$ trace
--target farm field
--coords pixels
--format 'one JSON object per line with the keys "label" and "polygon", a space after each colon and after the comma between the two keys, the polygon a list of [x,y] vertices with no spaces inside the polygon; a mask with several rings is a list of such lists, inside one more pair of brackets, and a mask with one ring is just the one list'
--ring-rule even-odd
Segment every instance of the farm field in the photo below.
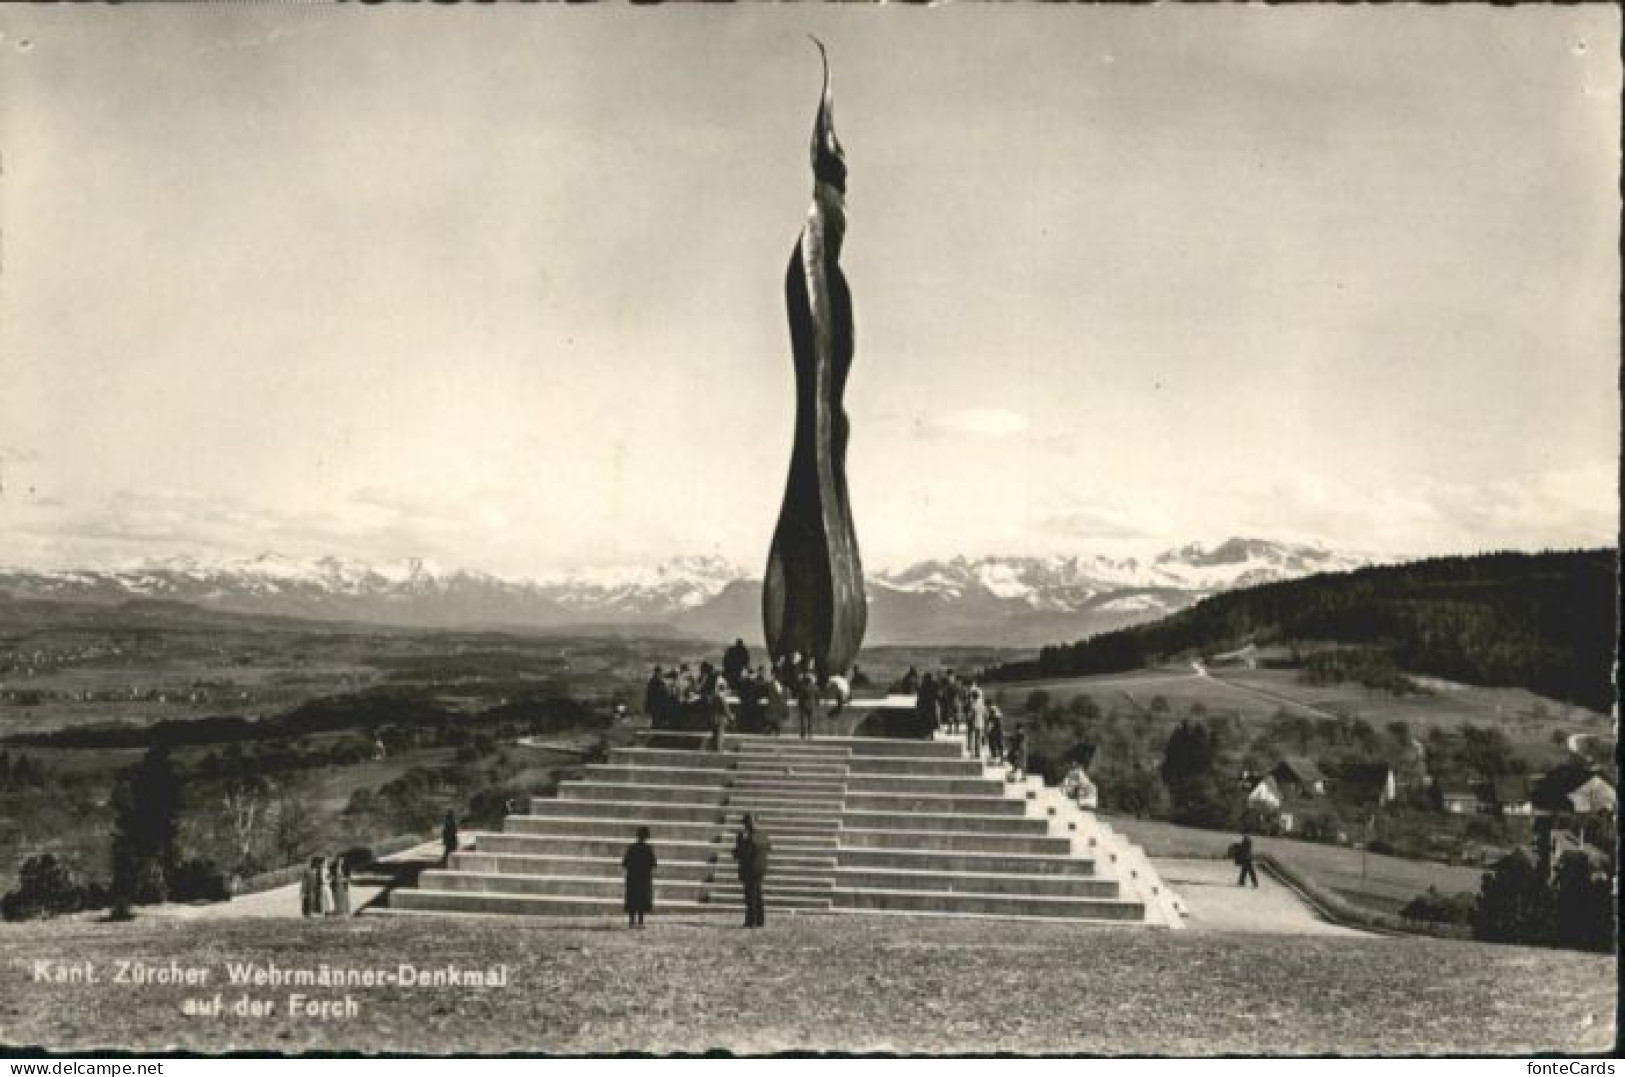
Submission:
{"label": "farm field", "polygon": [[1264,722],[1281,710],[1311,718],[1362,718],[1378,729],[1393,721],[1406,721],[1419,736],[1434,728],[1450,730],[1468,723],[1498,728],[1538,766],[1559,763],[1568,755],[1562,739],[1574,732],[1610,733],[1610,719],[1586,709],[1550,700],[1521,689],[1477,687],[1434,681],[1426,694],[1400,697],[1354,684],[1312,685],[1302,682],[1295,671],[1222,669],[1201,674],[1189,665],[1120,674],[993,684],[989,692],[1007,708],[1020,705],[1033,690],[1042,690],[1058,703],[1087,694],[1104,710],[1116,706],[1144,714],[1153,698],[1162,697],[1174,712],[1183,712],[1199,702],[1209,713],[1235,713],[1246,723]]}
{"label": "farm field", "polygon": [[[1615,1031],[1616,961],[1605,956],[1412,938],[1275,936],[829,915],[775,918],[760,932],[743,932],[729,920],[663,921],[657,912],[644,932],[614,926],[449,918],[364,917],[350,921],[250,920],[212,924],[142,921],[120,925],[80,921],[0,926],[0,1041],[59,1049],[459,1052],[770,1052],[823,1049],[857,1053],[1346,1054],[1597,1052],[1611,1049]],[[227,961],[300,969],[507,968],[507,987],[235,988],[225,985]],[[209,969],[207,990],[160,983],[136,988],[109,983],[113,953],[135,962]],[[182,1016],[184,1000],[217,992],[277,1002],[268,1016]],[[103,983],[54,985],[31,980],[34,960],[106,964]],[[290,990],[321,1000],[354,999],[356,1016],[324,1020],[287,1015]]]}

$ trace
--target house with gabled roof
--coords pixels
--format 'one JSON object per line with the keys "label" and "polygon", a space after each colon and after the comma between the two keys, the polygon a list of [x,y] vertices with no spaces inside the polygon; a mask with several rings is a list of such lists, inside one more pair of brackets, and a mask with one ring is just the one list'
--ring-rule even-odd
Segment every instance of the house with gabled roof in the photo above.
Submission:
{"label": "house with gabled roof", "polygon": [[1617,798],[1615,790],[1608,783],[1594,775],[1585,782],[1567,794],[1567,798],[1575,814],[1615,814],[1617,810]]}
{"label": "house with gabled roof", "polygon": [[1288,757],[1282,759],[1270,773],[1283,791],[1296,793],[1303,796],[1324,796],[1326,792],[1326,776],[1314,761],[1303,757]]}
{"label": "house with gabled roof", "polygon": [[1397,778],[1393,767],[1385,761],[1363,762],[1321,763],[1321,769],[1327,778],[1330,794],[1337,799],[1366,808],[1379,807],[1397,800]]}
{"label": "house with gabled roof", "polygon": [[1492,812],[1502,816],[1531,816],[1535,811],[1529,781],[1524,775],[1498,775],[1488,782],[1489,802]]}

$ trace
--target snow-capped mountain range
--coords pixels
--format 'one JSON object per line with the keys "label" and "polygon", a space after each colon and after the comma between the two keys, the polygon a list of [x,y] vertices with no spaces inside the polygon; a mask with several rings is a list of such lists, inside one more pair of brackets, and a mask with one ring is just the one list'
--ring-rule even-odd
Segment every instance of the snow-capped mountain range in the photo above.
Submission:
{"label": "snow-capped mountain range", "polygon": [[[657,566],[575,571],[537,579],[516,580],[414,560],[378,565],[332,557],[305,562],[269,553],[252,558],[213,562],[178,556],[107,569],[53,570],[0,569],[0,593],[19,598],[104,602],[158,598],[237,612],[427,627],[550,628],[609,624],[663,626],[710,638],[760,637],[760,581],[721,557],[681,557]],[[1347,570],[1373,561],[1312,546],[1235,538],[1211,547],[1193,543],[1144,560],[1087,555],[1043,558],[989,557],[926,561],[869,575],[870,643],[1003,643],[1025,645],[1062,641],[1159,617],[1216,592],[1320,572]]]}

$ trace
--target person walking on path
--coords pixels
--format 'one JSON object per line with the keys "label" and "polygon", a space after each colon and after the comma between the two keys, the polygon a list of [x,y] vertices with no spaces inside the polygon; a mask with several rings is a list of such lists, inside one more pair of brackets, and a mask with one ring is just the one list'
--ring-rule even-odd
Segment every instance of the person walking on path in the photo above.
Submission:
{"label": "person walking on path", "polygon": [[763,887],[767,873],[771,844],[766,834],[757,829],[752,815],[746,812],[742,821],[742,828],[736,838],[733,854],[744,893],[746,928],[759,928],[765,926],[765,905]]}
{"label": "person walking on path", "polygon": [[350,893],[350,879],[346,863],[342,855],[333,857],[330,878],[330,883],[333,901],[332,915],[339,917],[347,917],[351,916]]}
{"label": "person walking on path", "polygon": [[1254,864],[1253,848],[1250,836],[1243,835],[1240,841],[1231,847],[1232,857],[1239,870],[1237,886],[1244,886],[1250,878],[1253,889],[1257,889],[1259,884]]}
{"label": "person walking on path", "polygon": [[650,831],[647,826],[641,826],[637,829],[635,843],[628,846],[623,856],[622,866],[625,877],[625,894],[624,905],[629,928],[643,928],[645,915],[653,910],[653,874],[658,865],[656,854],[649,844]]}
{"label": "person walking on path", "polygon": [[441,831],[443,849],[442,866],[446,866],[449,862],[450,857],[460,846],[460,837],[456,820],[452,811],[448,810],[445,815]]}

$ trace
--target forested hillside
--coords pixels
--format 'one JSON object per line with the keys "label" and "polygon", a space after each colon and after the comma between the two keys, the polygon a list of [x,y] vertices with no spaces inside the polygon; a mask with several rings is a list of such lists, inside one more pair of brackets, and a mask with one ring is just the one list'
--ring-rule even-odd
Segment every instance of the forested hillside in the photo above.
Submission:
{"label": "forested hillside", "polygon": [[1608,712],[1614,700],[1612,674],[1616,635],[1617,558],[1614,550],[1499,554],[1441,558],[1309,577],[1220,594],[1162,620],[1043,649],[1036,661],[1010,664],[993,671],[989,679],[1012,680],[1043,676],[1075,676],[1126,671],[1181,657],[1221,652],[1245,645],[1345,644],[1363,647],[1384,657],[1400,670],[1488,686],[1514,686]]}

